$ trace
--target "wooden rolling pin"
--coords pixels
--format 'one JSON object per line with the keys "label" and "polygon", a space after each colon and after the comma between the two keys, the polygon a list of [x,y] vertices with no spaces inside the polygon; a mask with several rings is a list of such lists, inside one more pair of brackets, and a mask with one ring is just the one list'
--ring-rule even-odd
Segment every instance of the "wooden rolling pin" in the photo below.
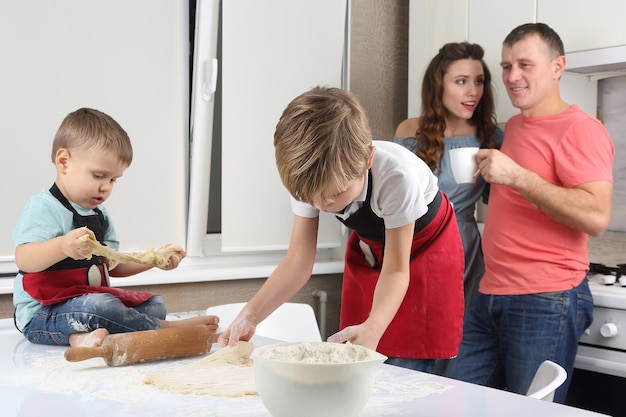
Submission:
{"label": "wooden rolling pin", "polygon": [[175,327],[153,330],[114,334],[107,336],[100,347],[71,347],[64,352],[65,359],[71,362],[76,362],[99,357],[103,358],[108,366],[120,366],[176,358],[180,358],[201,355],[210,351],[213,343],[217,341],[218,334],[209,330],[206,326],[199,325],[184,327]]}

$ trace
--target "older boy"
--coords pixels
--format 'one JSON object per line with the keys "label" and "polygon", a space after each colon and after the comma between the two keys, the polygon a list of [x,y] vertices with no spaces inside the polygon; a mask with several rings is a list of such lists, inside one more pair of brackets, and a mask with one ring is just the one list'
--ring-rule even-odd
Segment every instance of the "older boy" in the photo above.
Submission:
{"label": "older boy", "polygon": [[446,196],[438,190],[436,178],[426,164],[415,155],[398,144],[373,140],[365,113],[353,94],[340,89],[317,87],[297,97],[288,105],[278,123],[274,138],[276,161],[282,182],[292,196],[293,226],[290,244],[286,257],[220,338],[220,345],[235,345],[240,339],[249,340],[255,331],[255,326],[281,304],[291,298],[310,278],[315,257],[319,211],[330,212],[353,231],[347,243],[340,324],[342,330],[329,338],[331,342],[350,342],[374,349],[388,356],[389,363],[430,372],[435,359],[455,357],[460,342],[463,312],[463,251],[453,209]]}

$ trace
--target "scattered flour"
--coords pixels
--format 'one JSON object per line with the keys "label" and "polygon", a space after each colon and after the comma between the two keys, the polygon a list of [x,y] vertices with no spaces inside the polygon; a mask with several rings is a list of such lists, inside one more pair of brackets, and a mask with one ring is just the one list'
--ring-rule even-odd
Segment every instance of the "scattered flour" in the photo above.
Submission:
{"label": "scattered flour", "polygon": [[15,378],[16,383],[36,386],[46,391],[64,394],[74,394],[118,401],[135,403],[142,397],[138,395],[141,386],[142,377],[136,368],[129,367],[116,369],[103,366],[102,362],[95,359],[82,362],[78,364],[68,362],[61,356],[49,356],[40,358],[31,363],[29,367],[29,372],[16,373]]}
{"label": "scattered flour", "polygon": [[[211,373],[199,370],[208,358],[219,352],[226,354],[227,350],[220,349],[199,360],[185,359],[134,365],[123,367],[107,367],[100,357],[77,363],[66,362],[61,351],[32,354],[22,351],[16,364],[16,368],[0,376],[0,380],[5,380],[16,386],[33,387],[37,390],[71,397],[87,409],[95,407],[109,408],[118,405],[121,409],[138,411],[127,415],[140,415],[148,408],[162,410],[158,415],[175,415],[189,417],[223,416],[244,417],[269,416],[262,405],[259,397],[251,392],[239,398],[217,397],[207,398],[207,394],[194,394],[192,389],[183,394],[186,388],[166,391],[146,382],[145,378],[153,372],[168,371],[188,381],[182,374],[192,368],[195,375],[187,374],[190,380]],[[424,397],[440,394],[454,387],[431,380],[432,376],[424,373],[417,381],[414,373],[399,377],[393,371],[393,367],[379,367],[375,374],[373,392],[367,406],[360,414],[364,417],[390,416],[401,414],[403,402],[413,403]],[[351,346],[346,351],[356,348],[356,353],[350,354],[348,360],[361,357],[359,346]],[[227,386],[228,372],[222,373],[218,370],[215,374]],[[330,355],[332,360],[347,360],[343,355]],[[24,343],[26,347],[36,347],[38,352],[41,347]],[[248,373],[253,367],[244,366]],[[246,380],[250,382],[252,377],[248,376]]]}

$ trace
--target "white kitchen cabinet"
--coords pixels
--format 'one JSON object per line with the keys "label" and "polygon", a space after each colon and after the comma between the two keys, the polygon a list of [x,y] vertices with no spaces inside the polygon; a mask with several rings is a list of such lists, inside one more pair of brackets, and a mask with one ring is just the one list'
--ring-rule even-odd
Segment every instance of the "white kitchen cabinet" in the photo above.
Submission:
{"label": "white kitchen cabinet", "polygon": [[466,0],[410,0],[409,48],[408,117],[414,117],[419,115],[421,111],[421,86],[424,73],[428,64],[432,58],[446,42],[459,42],[465,40],[467,36],[467,17]]}
{"label": "white kitchen cabinet", "polygon": [[500,0],[496,2],[489,0],[468,0],[468,42],[481,44],[485,51],[485,60],[492,74],[496,106],[496,114],[498,122],[504,123],[513,115],[520,111],[513,107],[510,102],[502,81],[501,60],[502,43],[511,30],[521,24],[535,21],[535,0]]}
{"label": "white kitchen cabinet", "polygon": [[626,32],[624,28],[624,18],[626,14],[626,3],[622,0],[537,0],[537,21],[546,23],[559,33],[565,45],[566,52],[571,52],[622,45],[626,44]]}
{"label": "white kitchen cabinet", "polygon": [[412,0],[410,4],[409,67],[408,108],[408,116],[418,116],[421,110],[421,83],[425,69],[432,58],[445,43],[467,41],[480,44],[485,50],[485,60],[492,74],[495,97],[498,122],[506,122],[510,116],[517,113],[517,109],[512,107],[502,84],[500,66],[502,41],[511,30],[519,24],[535,21],[535,0],[501,0],[497,2],[490,0]]}

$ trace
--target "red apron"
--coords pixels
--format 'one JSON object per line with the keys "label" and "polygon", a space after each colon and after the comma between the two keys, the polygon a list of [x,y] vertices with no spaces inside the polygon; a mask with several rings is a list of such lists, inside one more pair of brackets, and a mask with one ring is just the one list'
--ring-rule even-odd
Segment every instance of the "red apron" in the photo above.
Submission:
{"label": "red apron", "polygon": [[[414,235],[410,263],[410,283],[404,299],[396,315],[381,338],[376,350],[389,357],[428,359],[450,358],[456,356],[461,341],[464,308],[463,291],[464,253],[453,209],[444,193],[439,210],[432,220]],[[372,306],[374,290],[381,271],[384,243],[360,237],[356,232],[352,232],[347,243],[341,305],[340,328],[360,324],[368,318]],[[359,240],[369,245],[376,260],[374,268],[368,263],[360,246]]]}
{"label": "red apron", "polygon": [[22,284],[25,291],[37,301],[46,306],[56,304],[78,296],[90,293],[107,293],[113,295],[128,307],[134,307],[141,304],[156,294],[146,292],[134,291],[110,287],[108,283],[108,273],[104,265],[93,265],[89,267],[46,271],[24,274]]}

